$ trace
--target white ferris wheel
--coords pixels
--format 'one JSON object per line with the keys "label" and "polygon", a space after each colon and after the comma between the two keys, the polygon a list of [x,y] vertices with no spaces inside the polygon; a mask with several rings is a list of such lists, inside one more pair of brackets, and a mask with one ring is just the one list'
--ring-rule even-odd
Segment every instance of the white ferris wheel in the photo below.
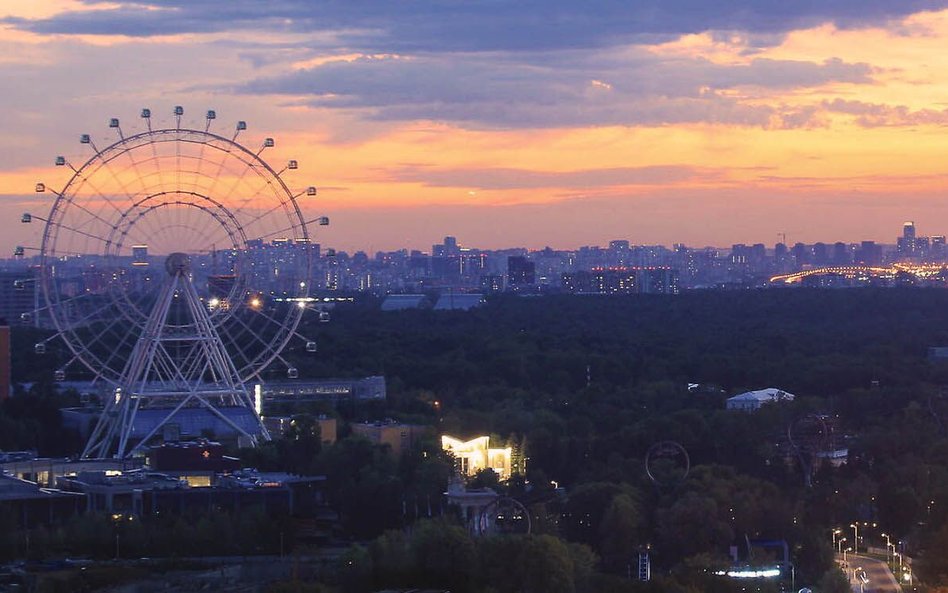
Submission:
{"label": "white ferris wheel", "polygon": [[[57,332],[34,347],[37,354],[44,354],[50,341],[63,340],[70,358],[55,374],[61,381],[71,369],[80,369],[109,388],[103,409],[82,457],[126,457],[196,410],[253,443],[269,438],[247,384],[267,369],[282,367],[289,378],[296,378],[297,370],[281,354],[294,337],[301,339],[306,351],[315,352],[316,344],[296,332],[303,313],[312,306],[309,292],[315,247],[309,227],[329,224],[325,215],[306,220],[297,201],[317,194],[314,186],[291,190],[287,178],[299,168],[295,159],[276,169],[261,157],[275,142],[266,137],[255,150],[237,142],[247,123],[240,120],[227,136],[212,131],[217,115],[209,110],[198,124],[183,122],[184,108],[175,107],[168,125],[153,124],[151,110],[143,109],[137,131],[125,134],[118,118],[109,121],[111,143],[101,149],[89,134],[79,139],[93,154],[80,166],[58,156],[55,163],[72,173],[61,192],[37,183],[36,191],[56,194],[49,215],[23,214],[23,223],[44,222],[36,276],[46,303],[33,314],[51,323]],[[16,255],[24,257],[30,248],[17,246]]]}

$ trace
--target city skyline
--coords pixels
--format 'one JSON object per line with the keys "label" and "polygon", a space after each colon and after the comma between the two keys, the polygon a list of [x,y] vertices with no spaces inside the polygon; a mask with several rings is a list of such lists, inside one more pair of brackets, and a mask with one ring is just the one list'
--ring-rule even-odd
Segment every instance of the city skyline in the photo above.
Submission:
{"label": "city skyline", "polygon": [[[13,0],[0,8],[0,75],[11,82],[0,101],[0,125],[5,132],[0,159],[0,214],[8,220],[50,204],[30,193],[37,180],[56,188],[66,180],[51,166],[54,156],[89,157],[77,140],[82,132],[107,143],[109,117],[119,117],[129,132],[139,127],[138,110],[148,106],[167,125],[175,105],[185,106],[184,124],[201,126],[206,109],[218,110],[217,130],[247,119],[249,139],[277,138],[271,160],[299,159],[302,173],[321,189],[318,202],[303,207],[334,217],[320,241],[352,251],[427,247],[431,228],[442,228],[486,249],[507,246],[574,248],[625,236],[640,244],[728,245],[736,242],[772,244],[784,232],[791,242],[889,240],[892,226],[913,218],[928,227],[948,229],[943,160],[948,78],[943,48],[948,35],[948,12],[943,1],[836,3],[813,6],[761,7],[745,0],[730,0],[709,11],[693,1],[670,7],[649,1],[636,8],[609,6],[585,15],[568,3],[544,4],[543,18],[526,18],[540,9],[529,3],[492,9],[419,3],[412,14],[386,9],[291,1],[273,5],[237,1],[225,11],[207,2],[108,3],[66,0],[41,3]],[[17,226],[5,235],[3,249],[12,248],[26,230]]]}

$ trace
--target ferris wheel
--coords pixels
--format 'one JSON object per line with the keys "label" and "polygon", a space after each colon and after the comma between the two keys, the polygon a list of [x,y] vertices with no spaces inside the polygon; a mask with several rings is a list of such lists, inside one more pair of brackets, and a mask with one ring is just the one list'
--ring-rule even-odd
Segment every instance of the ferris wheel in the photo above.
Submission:
{"label": "ferris wheel", "polygon": [[[54,161],[72,174],[46,216],[24,213],[23,223],[43,222],[38,279],[45,303],[35,314],[52,323],[57,333],[35,345],[36,354],[44,354],[50,341],[61,339],[68,349],[70,360],[55,372],[58,380],[75,368],[110,386],[113,396],[106,398],[105,409],[83,456],[127,455],[136,439],[144,444],[183,409],[204,408],[250,439],[268,438],[246,385],[270,367],[281,367],[291,379],[298,372],[281,354],[294,337],[300,339],[309,353],[316,350],[315,343],[297,332],[301,317],[314,301],[309,296],[312,262],[317,249],[308,229],[329,223],[325,215],[306,220],[298,201],[316,195],[315,187],[291,190],[287,177],[299,167],[295,159],[276,169],[261,156],[276,143],[267,137],[254,150],[237,141],[248,125],[240,120],[227,136],[211,131],[218,115],[209,110],[198,124],[185,122],[183,107],[175,107],[171,123],[154,126],[150,109],[143,109],[137,129],[126,134],[118,118],[109,120],[111,142],[102,149],[88,133],[79,139],[93,154],[78,166],[61,156]],[[147,410],[161,410],[146,431],[133,425]],[[252,412],[251,421],[232,419],[232,407]],[[38,183],[36,192],[51,192],[45,184]],[[26,247],[17,247],[15,255],[25,256]]]}

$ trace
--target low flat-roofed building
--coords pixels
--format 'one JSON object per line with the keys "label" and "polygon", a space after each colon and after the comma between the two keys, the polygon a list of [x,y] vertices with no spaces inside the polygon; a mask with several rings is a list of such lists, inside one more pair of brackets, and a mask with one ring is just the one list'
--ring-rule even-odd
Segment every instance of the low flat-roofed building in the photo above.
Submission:
{"label": "low flat-roofed building", "polygon": [[136,470],[128,472],[83,472],[76,476],[60,478],[58,484],[62,490],[87,495],[87,511],[131,515],[142,517],[186,514],[192,511],[206,512],[209,508],[233,513],[257,507],[270,515],[311,515],[320,511],[324,505],[323,486],[325,476],[296,476],[290,474],[241,470],[226,474],[216,474],[210,487],[190,487],[187,481],[169,473]]}
{"label": "low flat-roofed building", "polygon": [[[238,442],[242,436],[231,423],[251,434],[259,433],[259,426],[254,410],[244,407],[217,407],[216,410],[228,420],[203,407],[188,407],[178,410],[171,419],[164,423],[154,436],[165,441],[176,441],[207,437],[232,442]],[[76,430],[82,439],[87,440],[101,414],[101,408],[69,408],[61,410],[64,427]],[[147,436],[163,421],[171,410],[167,408],[140,409],[136,412],[130,440],[135,443]]]}
{"label": "low flat-roofed building", "polygon": [[[272,438],[279,438],[285,435],[290,429],[293,422],[300,416],[264,416],[263,419],[264,424]],[[330,445],[335,443],[337,439],[337,421],[335,418],[322,415],[312,419],[319,428],[321,442],[325,445]]]}
{"label": "low flat-roofed building", "polygon": [[255,394],[259,394],[265,414],[266,410],[266,404],[270,402],[290,402],[324,401],[335,402],[342,400],[384,400],[386,396],[386,385],[384,376],[370,376],[356,379],[280,380],[269,381],[256,385],[254,389]]}
{"label": "low flat-roofed building", "polygon": [[86,506],[86,500],[83,495],[39,486],[38,484],[9,475],[0,473],[0,509],[14,517],[19,527],[32,527],[38,525],[54,524],[62,522],[82,512]]}
{"label": "low flat-roofed building", "polygon": [[225,449],[221,443],[204,439],[190,441],[168,442],[148,449],[147,458],[147,465],[151,470],[168,474],[176,478],[184,480],[190,487],[209,487],[213,485],[218,474],[239,470],[242,464],[238,458],[225,455]]}
{"label": "low flat-roofed building", "polygon": [[58,478],[66,476],[74,476],[83,471],[123,471],[141,469],[144,465],[144,459],[136,457],[121,459],[78,459],[56,458],[41,458],[14,460],[0,463],[0,473],[5,473],[24,480],[36,483],[40,486],[50,488],[55,487]]}
{"label": "low flat-roofed building", "polygon": [[485,300],[484,295],[476,293],[462,293],[458,294],[451,292],[440,295],[434,307],[434,310],[468,310],[485,304]]}
{"label": "low flat-roofed building", "polygon": [[792,401],[796,398],[793,394],[773,387],[764,389],[746,392],[729,398],[726,403],[727,410],[750,411],[755,411],[760,409],[763,405],[787,401]]}
{"label": "low flat-roofed building", "polygon": [[397,311],[401,310],[431,308],[431,303],[427,296],[423,294],[391,294],[386,296],[382,302],[380,307],[382,311]]}
{"label": "low flat-roofed building", "polygon": [[389,446],[394,457],[399,457],[404,453],[413,449],[421,438],[432,430],[428,426],[404,424],[389,420],[385,421],[358,423],[351,426],[353,432],[377,444]]}

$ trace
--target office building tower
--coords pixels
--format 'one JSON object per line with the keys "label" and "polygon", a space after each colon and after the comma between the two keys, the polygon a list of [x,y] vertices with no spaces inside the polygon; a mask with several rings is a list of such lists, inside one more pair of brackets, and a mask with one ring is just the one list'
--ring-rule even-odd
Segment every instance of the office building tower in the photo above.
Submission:
{"label": "office building tower", "polygon": [[508,285],[512,287],[518,287],[531,286],[536,283],[536,267],[534,262],[529,260],[524,256],[509,256],[507,259],[507,269]]}

